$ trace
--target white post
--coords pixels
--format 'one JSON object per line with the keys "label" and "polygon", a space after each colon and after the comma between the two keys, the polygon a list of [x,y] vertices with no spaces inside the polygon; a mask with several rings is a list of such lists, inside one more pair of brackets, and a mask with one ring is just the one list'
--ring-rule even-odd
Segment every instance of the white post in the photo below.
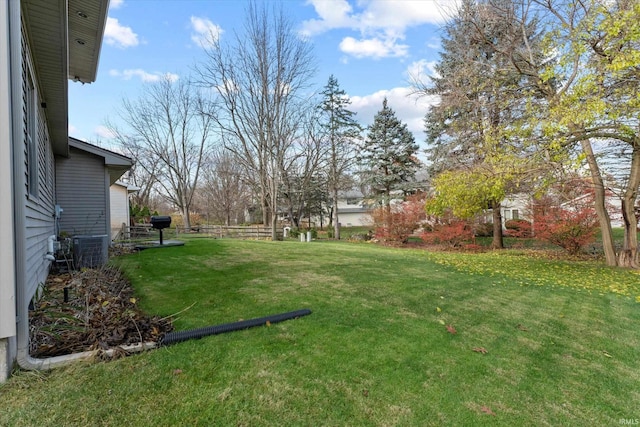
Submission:
{"label": "white post", "polygon": [[311,242],[312,238],[312,234],[311,231],[307,231],[307,241],[310,242]]}
{"label": "white post", "polygon": [[300,240],[301,242],[305,242],[305,236],[304,232],[301,232],[300,235]]}

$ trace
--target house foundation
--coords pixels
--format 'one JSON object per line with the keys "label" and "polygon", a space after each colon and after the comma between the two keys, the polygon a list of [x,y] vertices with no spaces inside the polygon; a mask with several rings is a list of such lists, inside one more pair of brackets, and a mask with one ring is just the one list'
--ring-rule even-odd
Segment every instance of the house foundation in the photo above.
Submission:
{"label": "house foundation", "polygon": [[9,377],[11,373],[13,366],[13,362],[16,356],[11,350],[15,349],[15,345],[10,345],[10,338],[4,338],[0,340],[0,383],[5,382]]}

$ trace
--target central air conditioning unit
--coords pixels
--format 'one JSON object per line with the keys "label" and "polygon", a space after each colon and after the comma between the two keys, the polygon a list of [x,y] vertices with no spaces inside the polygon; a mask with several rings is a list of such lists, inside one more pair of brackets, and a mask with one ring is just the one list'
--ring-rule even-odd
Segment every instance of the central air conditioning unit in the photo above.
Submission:
{"label": "central air conditioning unit", "polygon": [[109,245],[108,235],[77,235],[72,238],[73,248],[73,256],[74,266],[76,269],[85,268],[93,268],[103,266],[108,260],[108,243]]}

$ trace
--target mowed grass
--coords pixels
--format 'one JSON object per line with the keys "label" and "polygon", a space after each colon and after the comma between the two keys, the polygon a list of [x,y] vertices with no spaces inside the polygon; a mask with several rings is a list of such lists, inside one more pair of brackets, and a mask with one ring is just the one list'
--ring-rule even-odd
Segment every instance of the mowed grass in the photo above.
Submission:
{"label": "mowed grass", "polygon": [[[0,388],[0,425],[22,426],[125,425],[135,426],[214,425],[268,426],[275,425],[379,426],[504,425],[618,425],[621,419],[640,419],[640,312],[638,275],[631,271],[610,269],[588,263],[541,260],[513,252],[474,254],[438,253],[327,241],[310,243],[194,239],[179,247],[145,251],[119,259],[135,287],[142,307],[150,313],[166,316],[176,314],[176,329],[188,329],[305,308],[313,310],[310,316],[267,326],[190,341],[107,363],[81,364],[47,373],[19,372]],[[447,324],[456,329],[455,335],[447,331]]]}

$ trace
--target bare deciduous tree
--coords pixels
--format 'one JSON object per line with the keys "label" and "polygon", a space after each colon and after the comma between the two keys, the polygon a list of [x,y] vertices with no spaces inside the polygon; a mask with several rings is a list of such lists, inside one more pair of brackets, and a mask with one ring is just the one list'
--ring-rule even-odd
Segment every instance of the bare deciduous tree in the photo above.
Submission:
{"label": "bare deciduous tree", "polygon": [[318,110],[314,108],[313,103],[309,103],[304,111],[300,111],[300,128],[298,134],[280,166],[281,174],[281,199],[288,214],[296,227],[300,226],[300,220],[314,191],[312,182],[317,176],[323,157],[323,131],[320,126]]}
{"label": "bare deciduous tree", "polygon": [[199,83],[213,90],[220,102],[220,111],[216,119],[222,131],[225,146],[234,153],[249,175],[254,177],[261,194],[264,224],[272,224],[272,239],[276,239],[276,218],[282,178],[282,165],[286,163],[288,154],[294,145],[300,123],[300,108],[304,101],[303,95],[314,72],[314,62],[310,44],[299,38],[282,8],[270,12],[264,6],[260,10],[252,2],[247,10],[244,34],[237,34],[232,45],[223,46],[215,35],[211,35],[211,47],[206,49],[206,60],[196,67]]}
{"label": "bare deciduous tree", "polygon": [[145,170],[150,180],[155,180],[160,189],[159,193],[180,210],[185,227],[190,228],[190,210],[205,155],[210,146],[211,134],[215,123],[212,105],[188,82],[176,81],[166,77],[145,87],[137,100],[124,99],[119,114],[126,126],[124,130],[111,125],[111,130],[126,150],[136,155],[135,159]]}
{"label": "bare deciduous tree", "polygon": [[250,202],[250,188],[246,183],[242,167],[236,160],[232,153],[222,148],[218,148],[212,154],[203,171],[203,181],[200,191],[200,196],[204,201],[207,214],[211,214],[214,221],[229,225],[236,224],[243,215]]}

